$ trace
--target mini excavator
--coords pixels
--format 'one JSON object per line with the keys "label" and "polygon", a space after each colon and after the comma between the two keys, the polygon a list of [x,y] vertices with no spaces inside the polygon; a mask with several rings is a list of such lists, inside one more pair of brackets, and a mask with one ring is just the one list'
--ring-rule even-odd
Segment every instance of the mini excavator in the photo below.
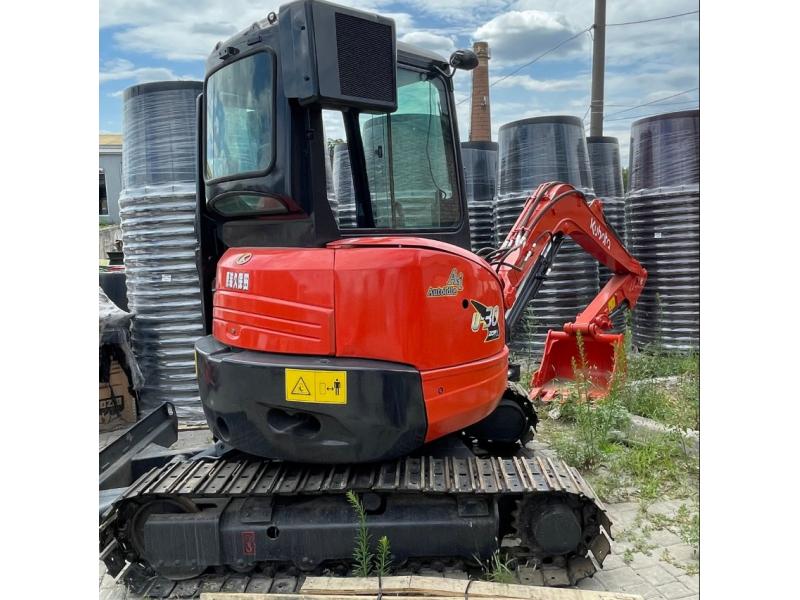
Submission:
{"label": "mini excavator", "polygon": [[[392,19],[315,0],[297,0],[217,46],[208,60],[204,90],[198,101],[198,261],[208,335],[195,343],[200,399],[216,444],[192,453],[172,453],[115,489],[101,510],[100,553],[111,575],[134,571],[166,581],[197,582],[210,573],[253,573],[284,564],[308,574],[351,562],[356,523],[345,492],[356,491],[362,499],[372,537],[388,536],[395,565],[440,565],[491,558],[506,538],[519,539],[512,551],[518,563],[562,571],[571,583],[592,574],[608,553],[611,524],[598,498],[576,469],[526,448],[537,422],[532,398],[552,396],[560,380],[571,379],[578,363],[599,396],[608,388],[621,335],[609,333],[611,311],[635,305],[647,275],[605,220],[600,199],[590,201],[571,185],[554,182],[536,188],[501,247],[469,252],[469,228],[452,84],[454,70],[475,68],[478,59],[468,50],[457,51],[449,60],[397,41]],[[517,382],[520,370],[509,364],[508,336],[543,281],[566,235],[615,274],[575,322],[549,333],[530,396]],[[332,114],[343,124],[352,172],[355,223],[340,224],[327,195],[324,121]]]}

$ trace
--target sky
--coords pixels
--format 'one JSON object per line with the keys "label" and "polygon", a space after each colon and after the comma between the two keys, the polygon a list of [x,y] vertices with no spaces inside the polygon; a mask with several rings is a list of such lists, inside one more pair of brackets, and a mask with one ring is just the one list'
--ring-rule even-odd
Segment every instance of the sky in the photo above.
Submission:
{"label": "sky", "polygon": [[[472,46],[473,41],[488,41],[490,48],[490,102],[494,141],[501,125],[521,118],[550,115],[571,115],[583,118],[588,132],[592,52],[591,25],[594,17],[594,0],[341,0],[337,3],[377,12],[394,18],[399,40],[434,50],[447,57],[453,50]],[[204,79],[204,62],[214,45],[277,10],[282,2],[262,0],[100,0],[99,131],[122,132],[122,91],[135,83],[176,79]],[[643,23],[624,24],[699,11],[699,0],[607,0],[607,13],[604,135],[619,137],[623,164],[627,164],[630,123],[639,117],[699,107],[699,13]],[[460,71],[454,78],[460,136],[468,139],[471,75]]]}

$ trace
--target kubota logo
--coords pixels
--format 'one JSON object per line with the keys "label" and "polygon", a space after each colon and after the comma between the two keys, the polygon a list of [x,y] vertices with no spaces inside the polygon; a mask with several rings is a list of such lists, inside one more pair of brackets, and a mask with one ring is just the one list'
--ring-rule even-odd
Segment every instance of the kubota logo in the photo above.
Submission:
{"label": "kubota logo", "polygon": [[236,261],[235,261],[237,265],[242,265],[248,262],[252,257],[252,253],[244,253],[237,257]]}
{"label": "kubota logo", "polygon": [[609,249],[611,248],[611,242],[608,233],[592,218],[590,222],[590,228],[594,236],[598,238],[605,247]]}

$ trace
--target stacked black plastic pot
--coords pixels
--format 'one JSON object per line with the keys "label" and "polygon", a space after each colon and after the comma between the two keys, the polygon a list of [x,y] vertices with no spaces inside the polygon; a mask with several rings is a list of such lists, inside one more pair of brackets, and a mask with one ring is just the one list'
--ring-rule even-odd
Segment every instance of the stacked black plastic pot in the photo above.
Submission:
{"label": "stacked black plastic pot", "polygon": [[[613,137],[599,136],[587,137],[587,144],[593,184],[595,194],[602,202],[605,217],[608,223],[614,230],[621,241],[625,244],[625,200],[618,139]],[[626,311],[621,308],[612,315],[612,320],[614,324],[614,331],[622,331],[625,325]],[[599,283],[600,287],[604,286],[612,276],[612,272],[603,265],[599,265]]]}
{"label": "stacked black plastic pot", "polygon": [[327,151],[325,153],[325,164],[326,184],[326,188],[328,201],[334,216],[334,218],[338,218],[338,203],[336,197],[333,175],[331,153]]}
{"label": "stacked black plastic pot", "polygon": [[[593,194],[587,146],[582,122],[578,117],[564,116],[552,116],[525,119],[503,125],[499,132],[498,173],[497,194],[495,208],[495,225],[498,242],[504,240],[520,213],[527,199],[539,184],[551,181],[570,183],[592,198]],[[568,237],[563,243],[547,277],[536,297],[528,304],[525,317],[511,334],[510,347],[519,360],[539,361],[547,332],[551,329],[561,329],[565,323],[573,321],[598,292],[597,262]]]}
{"label": "stacked black plastic pot", "polygon": [[495,247],[494,217],[493,212],[497,173],[497,155],[498,143],[489,141],[474,141],[461,143],[461,150],[466,188],[466,197],[468,208],[472,251],[476,252],[482,248]]}
{"label": "stacked black plastic pot", "polygon": [[147,411],[168,400],[175,405],[179,418],[186,421],[202,421],[204,417],[200,403],[194,363],[194,342],[204,333],[201,310],[201,293],[195,259],[197,240],[194,226],[196,205],[196,98],[202,90],[202,82],[172,81],[136,85],[125,90],[123,113],[123,189],[120,196],[120,217],[124,243],[129,307],[135,315],[132,327],[133,348],[144,378],[139,400],[140,411]]}
{"label": "stacked black plastic pot", "polygon": [[656,344],[668,350],[689,351],[699,347],[699,285],[700,277],[699,110],[693,110],[660,115],[639,120],[632,124],[630,159],[630,190],[626,200],[626,213],[629,250],[648,270],[648,281],[633,314],[633,342],[638,347]]}
{"label": "stacked black plastic pot", "polygon": [[348,147],[346,143],[341,143],[334,146],[332,165],[332,176],[337,208],[336,211],[339,228],[354,228],[356,224],[356,207]]}
{"label": "stacked black plastic pot", "polygon": [[[362,126],[362,134],[369,187],[373,202],[373,210],[376,224],[380,227],[412,228],[438,226],[442,213],[436,204],[439,198],[450,198],[453,191],[450,187],[451,175],[441,144],[443,136],[441,119],[429,114],[391,114],[391,144],[387,127],[387,118],[383,116],[371,118]],[[387,150],[390,145],[392,149],[390,166]]]}

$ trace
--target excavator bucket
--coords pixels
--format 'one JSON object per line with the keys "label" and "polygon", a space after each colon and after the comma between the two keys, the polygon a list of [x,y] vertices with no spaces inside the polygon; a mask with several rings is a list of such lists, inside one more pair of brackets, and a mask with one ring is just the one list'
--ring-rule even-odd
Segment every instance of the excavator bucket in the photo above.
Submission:
{"label": "excavator bucket", "polygon": [[570,385],[578,379],[578,375],[589,384],[588,395],[593,398],[601,398],[608,393],[616,367],[617,346],[623,343],[624,338],[622,334],[599,333],[580,337],[584,352],[580,350],[578,338],[575,334],[562,331],[550,330],[547,336],[541,365],[532,378],[530,395],[530,400],[551,401],[564,393]]}

